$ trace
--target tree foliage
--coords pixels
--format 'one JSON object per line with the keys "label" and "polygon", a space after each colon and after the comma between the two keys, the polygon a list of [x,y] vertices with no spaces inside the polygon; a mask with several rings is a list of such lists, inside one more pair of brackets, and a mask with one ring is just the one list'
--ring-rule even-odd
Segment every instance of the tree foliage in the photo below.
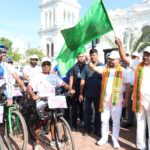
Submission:
{"label": "tree foliage", "polygon": [[12,50],[12,41],[11,41],[8,39],[4,37],[1,37],[0,40],[0,44],[3,44],[7,49],[8,50]]}
{"label": "tree foliage", "polygon": [[39,49],[34,48],[32,49],[28,49],[25,54],[26,56],[27,57],[28,57],[35,54],[38,56],[38,57],[40,61],[43,56],[44,58],[44,56],[43,52]]}
{"label": "tree foliage", "polygon": [[19,62],[21,58],[21,53],[20,55],[19,50],[14,50],[16,51],[9,50],[7,56],[8,54],[8,57],[13,59],[15,62]]}
{"label": "tree foliage", "polygon": [[134,51],[142,52],[144,49],[145,48],[148,46],[150,46],[150,42],[149,38],[146,37],[150,37],[150,26],[145,26],[147,27],[143,27],[141,31],[141,33],[135,34],[135,33],[133,30],[130,34],[130,37],[129,48],[132,54]]}

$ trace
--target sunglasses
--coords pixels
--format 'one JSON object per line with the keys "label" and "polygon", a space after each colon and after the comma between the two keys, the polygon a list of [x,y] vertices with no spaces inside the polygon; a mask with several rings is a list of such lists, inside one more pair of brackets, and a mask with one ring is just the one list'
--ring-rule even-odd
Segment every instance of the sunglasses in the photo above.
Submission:
{"label": "sunglasses", "polygon": [[51,66],[51,63],[49,62],[43,62],[42,64],[43,68],[45,66]]}
{"label": "sunglasses", "polygon": [[38,61],[38,59],[34,58],[30,60],[34,61]]}

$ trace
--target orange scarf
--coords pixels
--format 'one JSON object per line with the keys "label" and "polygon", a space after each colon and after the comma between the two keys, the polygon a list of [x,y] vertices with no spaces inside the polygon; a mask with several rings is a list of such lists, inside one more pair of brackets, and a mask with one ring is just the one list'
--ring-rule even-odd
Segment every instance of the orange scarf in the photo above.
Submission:
{"label": "orange scarf", "polygon": [[141,90],[140,92],[141,88],[141,85],[143,77],[144,69],[143,63],[140,63],[137,67],[135,71],[135,77],[133,91],[133,104],[132,108],[133,112],[141,112],[142,107],[141,106]]}
{"label": "orange scarf", "polygon": [[[122,82],[122,67],[119,65],[116,69],[114,78],[112,88],[112,96],[111,94],[112,104],[114,105],[118,104],[118,101],[120,93],[120,86]],[[104,70],[102,78],[101,90],[101,94],[99,107],[99,111],[101,112],[105,111],[104,110],[103,104],[105,100],[106,90],[108,80],[110,72],[110,68],[108,67],[107,66]]]}

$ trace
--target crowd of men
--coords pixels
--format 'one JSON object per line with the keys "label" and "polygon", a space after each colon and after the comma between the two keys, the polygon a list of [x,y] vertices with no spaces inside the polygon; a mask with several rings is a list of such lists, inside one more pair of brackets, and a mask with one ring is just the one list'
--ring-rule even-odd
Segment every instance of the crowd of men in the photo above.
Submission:
{"label": "crowd of men", "polygon": [[[97,49],[92,48],[89,52],[89,56],[87,56],[83,53],[78,53],[76,64],[67,72],[66,77],[62,77],[58,65],[57,65],[52,69],[51,59],[47,57],[42,58],[41,66],[38,65],[38,58],[35,54],[30,57],[30,63],[24,67],[23,74],[23,78],[28,84],[27,91],[34,101],[35,101],[44,96],[55,95],[57,87],[61,87],[62,93],[68,91],[72,95],[67,97],[67,101],[68,107],[65,111],[64,116],[69,121],[73,131],[78,130],[78,118],[80,121],[80,125],[84,127],[83,135],[88,136],[94,129],[94,134],[101,138],[95,143],[99,146],[106,144],[108,140],[110,121],[112,121],[112,137],[113,147],[116,149],[121,148],[118,139],[121,125],[126,128],[133,126],[135,119],[137,123],[137,148],[141,150],[146,150],[146,133],[147,131],[150,138],[150,89],[148,86],[150,83],[149,76],[150,78],[150,46],[146,47],[143,51],[142,62],[138,52],[130,53],[124,50],[123,45],[120,39],[116,38],[115,43],[116,41],[117,49],[106,55],[106,64],[101,64]],[[6,85],[4,90],[7,98],[7,105],[9,106],[13,104],[12,97],[14,96],[12,90],[15,81],[25,90],[27,89],[17,74],[17,71],[10,65],[12,61],[8,60],[8,58],[6,63],[6,51],[4,48],[0,48],[0,73],[1,79],[5,78]],[[38,139],[36,139],[36,143],[35,150],[38,146]],[[149,150],[150,150],[150,139],[148,145]],[[126,122],[120,122],[126,118]],[[134,113],[136,114],[136,118],[134,118]],[[146,123],[148,129],[146,131]]]}

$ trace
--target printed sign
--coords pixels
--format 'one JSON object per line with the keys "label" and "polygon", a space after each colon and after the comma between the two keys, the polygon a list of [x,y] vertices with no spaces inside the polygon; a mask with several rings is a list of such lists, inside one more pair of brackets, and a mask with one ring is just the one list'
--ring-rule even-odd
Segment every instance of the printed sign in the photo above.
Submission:
{"label": "printed sign", "polygon": [[67,108],[67,105],[65,96],[55,96],[53,97],[49,97],[48,100],[48,105],[50,109],[59,108]]}

